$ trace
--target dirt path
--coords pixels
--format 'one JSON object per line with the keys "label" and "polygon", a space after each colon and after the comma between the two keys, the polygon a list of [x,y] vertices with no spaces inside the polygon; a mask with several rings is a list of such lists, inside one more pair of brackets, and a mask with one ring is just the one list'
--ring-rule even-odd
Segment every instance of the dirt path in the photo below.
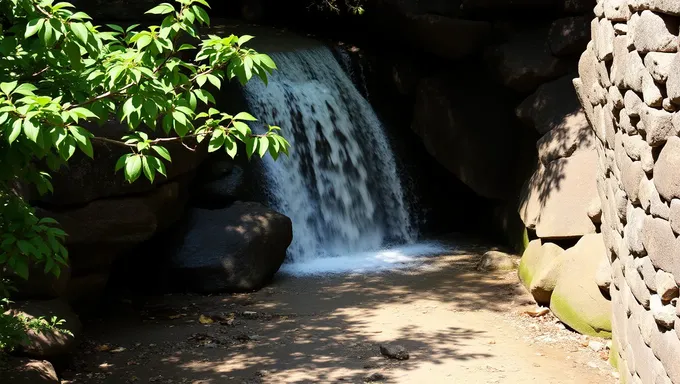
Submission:
{"label": "dirt path", "polygon": [[[110,315],[89,323],[87,341],[72,373],[66,375],[69,383],[344,383],[363,383],[369,376],[386,383],[616,383],[604,356],[606,351],[596,352],[587,346],[589,340],[567,330],[550,315],[533,319],[522,312],[534,308],[530,298],[519,286],[514,272],[485,274],[473,270],[482,250],[468,248],[451,255],[434,258],[415,271],[400,271],[374,275],[303,278],[281,277],[270,287],[253,294],[216,296],[170,295],[122,302],[110,308]],[[410,359],[405,361],[390,360],[380,355],[380,343],[399,343],[410,351]]]}

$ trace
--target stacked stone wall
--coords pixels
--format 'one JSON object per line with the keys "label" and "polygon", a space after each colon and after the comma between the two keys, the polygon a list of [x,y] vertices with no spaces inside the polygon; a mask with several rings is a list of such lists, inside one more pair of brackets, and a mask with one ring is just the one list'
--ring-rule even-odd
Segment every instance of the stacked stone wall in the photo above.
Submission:
{"label": "stacked stone wall", "polygon": [[599,156],[597,186],[602,205],[601,230],[612,268],[612,282],[610,289],[613,312],[612,324],[613,336],[612,361],[617,362],[622,383],[680,383],[680,307],[677,302],[680,279],[680,136],[680,60],[678,30],[680,23],[680,0],[598,0],[591,26],[591,40],[579,63],[579,77],[573,82],[597,138],[595,146]]}

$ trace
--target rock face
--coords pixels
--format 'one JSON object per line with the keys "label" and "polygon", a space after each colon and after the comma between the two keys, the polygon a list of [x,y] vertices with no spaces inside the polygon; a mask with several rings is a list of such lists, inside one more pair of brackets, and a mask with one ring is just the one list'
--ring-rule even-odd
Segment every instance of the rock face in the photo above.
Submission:
{"label": "rock face", "polygon": [[550,307],[553,313],[563,322],[570,327],[584,334],[596,336],[609,336],[611,332],[611,303],[604,297],[595,281],[595,277],[601,261],[605,260],[606,252],[601,235],[585,235],[576,245],[562,254],[563,262],[556,285],[551,298]]}
{"label": "rock face", "polygon": [[21,302],[14,306],[8,313],[14,316],[23,316],[30,319],[33,318],[43,317],[50,320],[54,315],[59,319],[63,319],[64,323],[60,328],[68,331],[68,333],[59,331],[48,331],[44,333],[39,333],[32,330],[28,332],[28,342],[20,347],[17,352],[29,357],[39,359],[44,359],[52,361],[62,359],[71,353],[77,345],[76,343],[81,331],[82,326],[78,317],[64,300],[58,299],[47,301],[29,301]]}
{"label": "rock face", "polygon": [[[622,381],[630,382],[680,383],[680,370],[672,357],[680,351],[680,335],[677,318],[677,304],[680,264],[676,201],[680,194],[678,171],[680,152],[678,101],[678,46],[680,2],[661,0],[632,0],[625,2],[600,0],[595,10],[596,18],[593,22],[598,28],[580,62],[578,85],[579,99],[587,112],[592,107],[592,122],[596,132],[599,161],[597,173],[598,191],[602,201],[602,217],[601,230],[611,267],[609,290],[613,308],[613,332],[612,361],[617,361]],[[608,22],[615,23],[615,34],[602,37],[600,27]],[[613,46],[612,57],[600,54],[593,60],[593,49]],[[600,98],[599,87],[608,88],[609,98]],[[611,8],[613,3],[620,7],[615,13]],[[604,76],[593,76],[604,68]],[[553,304],[559,288],[559,283],[553,295]],[[616,94],[623,94],[623,104],[619,99]]]}
{"label": "rock face", "polygon": [[512,177],[515,172],[513,168],[514,151],[513,144],[518,141],[509,123],[513,119],[501,110],[493,114],[486,113],[478,101],[482,98],[499,100],[503,95],[502,91],[492,95],[487,94],[478,84],[474,86],[468,79],[436,78],[428,78],[421,81],[418,87],[412,128],[422,139],[429,153],[479,195],[490,198],[504,198],[510,194],[516,181]]}
{"label": "rock face", "polygon": [[292,224],[289,218],[266,208],[257,203],[246,203],[238,202],[225,209],[214,210],[192,209],[189,214],[188,231],[184,237],[183,244],[172,257],[171,266],[180,286],[199,292],[241,292],[259,289],[271,279],[285,259],[286,250],[292,239]]}

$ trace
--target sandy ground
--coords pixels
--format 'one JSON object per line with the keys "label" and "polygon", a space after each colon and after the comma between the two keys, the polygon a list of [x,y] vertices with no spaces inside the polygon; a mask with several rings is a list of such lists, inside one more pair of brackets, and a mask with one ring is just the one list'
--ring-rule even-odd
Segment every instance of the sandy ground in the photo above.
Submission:
{"label": "sandy ground", "polygon": [[[123,299],[109,306],[108,313],[87,323],[86,341],[71,371],[66,371],[64,383],[182,383],[205,384],[228,383],[362,383],[373,378],[377,382],[394,383],[613,383],[617,381],[606,361],[607,349],[597,352],[592,348],[607,340],[590,340],[568,330],[550,315],[534,318],[524,312],[535,308],[530,297],[518,283],[515,272],[484,273],[475,271],[474,267],[485,249],[478,247],[467,247],[448,255],[433,258],[415,270],[366,275],[297,278],[280,275],[270,287],[251,294],[208,296],[184,295]],[[380,355],[380,345],[384,343],[399,343],[409,351],[410,359],[402,361],[392,360]]]}

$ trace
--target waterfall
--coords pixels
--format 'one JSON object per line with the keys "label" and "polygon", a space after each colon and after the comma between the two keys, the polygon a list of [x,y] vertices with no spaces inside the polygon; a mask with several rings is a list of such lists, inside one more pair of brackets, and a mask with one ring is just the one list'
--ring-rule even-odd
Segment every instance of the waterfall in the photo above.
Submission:
{"label": "waterfall", "polygon": [[416,231],[411,222],[395,159],[382,125],[371,106],[356,88],[328,48],[317,46],[302,50],[270,54],[280,68],[270,77],[268,86],[259,81],[251,81],[245,88],[246,99],[253,114],[263,121],[281,126],[283,135],[291,142],[291,155],[275,161],[267,157],[263,161],[270,205],[291,218],[294,226],[294,239],[289,251],[289,262],[302,263],[328,257],[340,257],[351,254],[378,250],[390,245],[408,244],[417,239]]}

